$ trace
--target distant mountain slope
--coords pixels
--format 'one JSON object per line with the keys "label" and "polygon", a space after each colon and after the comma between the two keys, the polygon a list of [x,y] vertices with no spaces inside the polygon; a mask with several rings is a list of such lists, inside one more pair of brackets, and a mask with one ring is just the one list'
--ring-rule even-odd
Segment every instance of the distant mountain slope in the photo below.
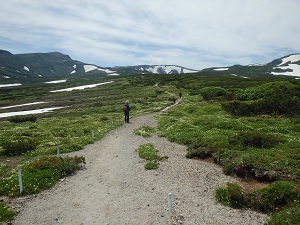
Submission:
{"label": "distant mountain slope", "polygon": [[300,76],[300,54],[293,54],[286,56],[276,60],[275,60],[268,64],[273,67],[271,74],[276,75],[283,75],[296,76]]}
{"label": "distant mountain slope", "polygon": [[47,78],[56,79],[65,78],[69,76],[75,76],[84,74],[88,73],[93,74],[97,68],[97,73],[107,75],[104,69],[92,65],[88,65],[76,60],[71,59],[68,55],[65,55],[57,52],[45,53],[15,54],[17,55],[12,54],[8,51],[0,50],[0,81],[6,80],[10,82],[11,81],[29,81],[42,80],[42,78]]}
{"label": "distant mountain slope", "polygon": [[295,76],[300,77],[300,54],[291,54],[278,59],[276,59],[269,63],[265,64],[252,64],[244,66],[240,65],[235,65],[227,67],[218,67],[208,68],[201,71],[212,71],[220,73],[224,73],[234,75],[244,76],[267,75],[274,75],[291,76]]}
{"label": "distant mountain slope", "polygon": [[13,54],[4,50],[0,50],[0,84],[31,82],[37,82],[62,79],[65,79],[69,77],[86,76],[95,76],[99,77],[131,75],[136,74],[172,74],[203,73],[220,73],[244,77],[268,75],[275,75],[300,76],[300,54],[293,54],[277,59],[276,59],[269,63],[260,65],[258,64],[253,64],[244,66],[240,65],[236,65],[220,68],[216,67],[204,69],[200,71],[186,68],[174,65],[149,65],[127,66],[118,66],[105,68],[71,59],[70,56],[57,52],[43,53]]}
{"label": "distant mountain slope", "polygon": [[70,58],[71,57],[58,52],[42,53],[16,54],[15,55],[5,50],[0,50],[0,83],[23,82],[25,81],[30,82],[53,79],[64,79],[68,77],[73,77],[87,75],[95,75],[99,77],[118,76],[136,74],[172,74],[191,73],[198,72],[197,70],[193,70],[178,66],[169,66],[163,65],[147,66],[149,65],[105,68],[94,65],[84,63]]}
{"label": "distant mountain slope", "polygon": [[192,73],[196,73],[200,71],[186,68],[184,67],[173,65],[140,65],[138,66],[133,66],[121,67],[115,66],[117,67],[112,67],[111,69],[123,74],[170,74],[177,74]]}

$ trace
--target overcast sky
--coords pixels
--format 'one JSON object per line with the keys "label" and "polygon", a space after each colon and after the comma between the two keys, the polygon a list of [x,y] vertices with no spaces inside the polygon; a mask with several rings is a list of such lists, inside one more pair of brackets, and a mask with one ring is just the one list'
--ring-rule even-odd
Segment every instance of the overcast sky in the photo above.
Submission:
{"label": "overcast sky", "polygon": [[7,50],[15,54],[21,53],[48,52],[57,51],[69,55],[73,59],[104,67],[149,64],[155,64],[178,65],[193,69],[200,69],[214,66],[218,67],[236,64],[268,63],[274,59],[293,53],[300,53],[300,0],[52,0],[11,0],[7,1],[1,0],[0,15],[0,49]]}

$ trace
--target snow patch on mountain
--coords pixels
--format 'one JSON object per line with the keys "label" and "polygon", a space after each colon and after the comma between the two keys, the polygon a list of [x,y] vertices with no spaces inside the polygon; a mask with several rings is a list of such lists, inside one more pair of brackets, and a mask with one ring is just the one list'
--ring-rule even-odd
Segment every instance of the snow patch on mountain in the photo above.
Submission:
{"label": "snow patch on mountain", "polygon": [[[289,71],[279,72],[270,72],[274,75],[281,75],[296,76],[300,76],[300,65],[294,64],[290,64],[287,66],[274,67],[273,69],[279,68],[284,70],[288,70]],[[291,70],[293,71],[290,71]]]}
{"label": "snow patch on mountain", "polygon": [[26,66],[24,66],[23,69],[29,72],[30,71],[28,67]]}
{"label": "snow patch on mountain", "polygon": [[23,85],[20,83],[16,83],[14,84],[0,84],[0,88],[3,87],[11,87]]}
{"label": "snow patch on mountain", "polygon": [[13,112],[4,113],[0,113],[0,118],[2,118],[14,116],[28,115],[33,114],[39,114],[43,113],[52,112],[55,110],[65,108],[67,107],[50,107],[52,108],[47,108],[32,110],[25,111]]}
{"label": "snow patch on mountain", "polygon": [[296,55],[291,55],[287,57],[281,59],[282,61],[283,62],[278,65],[279,66],[283,65],[288,62],[293,63],[299,61],[300,61],[300,54],[294,54]]}
{"label": "snow patch on mountain", "polygon": [[281,75],[296,76],[300,76],[300,54],[295,54],[282,58],[281,59],[281,63],[274,67],[273,66],[273,70],[279,69],[284,70],[279,72],[275,71],[271,72],[271,74],[276,75]]}
{"label": "snow patch on mountain", "polygon": [[113,83],[115,81],[111,81],[107,82],[99,83],[96,84],[86,85],[74,87],[63,89],[56,90],[54,91],[49,91],[53,93],[58,92],[72,91],[75,90],[82,90],[88,88],[92,88],[102,85]]}
{"label": "snow patch on mountain", "polygon": [[14,105],[10,106],[0,107],[0,109],[6,109],[18,107],[25,106],[33,105],[42,104],[49,103],[47,102],[35,102],[31,103],[27,103],[18,105]]}
{"label": "snow patch on mountain", "polygon": [[230,68],[216,68],[212,70],[219,71],[226,71]]}
{"label": "snow patch on mountain", "polygon": [[63,83],[67,81],[65,80],[56,80],[54,81],[44,82],[50,84]]}
{"label": "snow patch on mountain", "polygon": [[100,68],[96,66],[92,65],[84,65],[84,69],[86,73],[91,71],[96,70],[101,71],[107,73],[113,73],[117,71],[114,71],[107,69]]}

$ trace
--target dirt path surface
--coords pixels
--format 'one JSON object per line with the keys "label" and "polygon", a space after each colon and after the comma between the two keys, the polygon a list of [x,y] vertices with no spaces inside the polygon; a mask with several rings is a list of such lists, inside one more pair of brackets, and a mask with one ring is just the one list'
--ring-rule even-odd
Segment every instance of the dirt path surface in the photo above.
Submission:
{"label": "dirt path surface", "polygon": [[[235,225],[247,224],[252,225],[265,224],[268,216],[247,210],[237,210],[225,207],[216,202],[214,195],[216,187],[224,186],[227,182],[237,181],[232,178],[224,175],[221,168],[211,163],[194,160],[189,160],[184,157],[185,147],[168,141],[155,135],[149,138],[141,138],[132,132],[143,125],[156,126],[157,124],[152,114],[132,118],[130,124],[125,124],[121,127],[109,133],[101,140],[73,154],[86,156],[86,169],[80,171],[74,176],[68,177],[49,190],[43,192],[33,197],[24,199],[18,215],[12,224],[17,225],[55,225],[59,224],[70,225],[89,225],[93,224],[102,225],[167,225],[172,224],[201,225]],[[154,171],[145,171],[143,160],[137,158],[135,151],[143,143],[153,143],[155,147],[159,149],[159,154],[168,156],[168,159],[160,163],[159,169]],[[168,192],[172,192],[172,215],[168,210]]]}

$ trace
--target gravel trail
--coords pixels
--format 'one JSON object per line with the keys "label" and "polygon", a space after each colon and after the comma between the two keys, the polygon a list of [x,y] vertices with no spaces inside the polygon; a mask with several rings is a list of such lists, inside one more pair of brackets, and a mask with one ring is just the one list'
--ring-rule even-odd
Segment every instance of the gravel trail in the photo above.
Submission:
{"label": "gravel trail", "polygon": [[[87,146],[82,150],[71,154],[86,156],[86,169],[78,171],[76,175],[64,179],[52,188],[37,195],[18,200],[21,207],[16,218],[11,224],[16,225],[28,225],[32,224],[43,225],[55,225],[59,224],[70,225],[161,225],[179,224],[190,225],[258,225],[265,224],[268,216],[248,210],[238,210],[225,207],[216,202],[214,195],[216,188],[223,186],[228,182],[238,182],[234,178],[224,175],[221,168],[214,164],[202,161],[185,159],[184,155],[186,148],[178,144],[169,142],[165,138],[161,138],[154,134],[149,138],[142,138],[132,132],[143,125],[158,126],[153,113],[132,118],[130,123],[122,126],[112,131],[99,141]],[[145,161],[137,158],[135,151],[140,145],[151,142],[159,150],[159,154],[170,157],[161,162],[158,170],[147,172],[144,168]],[[172,214],[168,209],[168,193],[172,193]]]}

